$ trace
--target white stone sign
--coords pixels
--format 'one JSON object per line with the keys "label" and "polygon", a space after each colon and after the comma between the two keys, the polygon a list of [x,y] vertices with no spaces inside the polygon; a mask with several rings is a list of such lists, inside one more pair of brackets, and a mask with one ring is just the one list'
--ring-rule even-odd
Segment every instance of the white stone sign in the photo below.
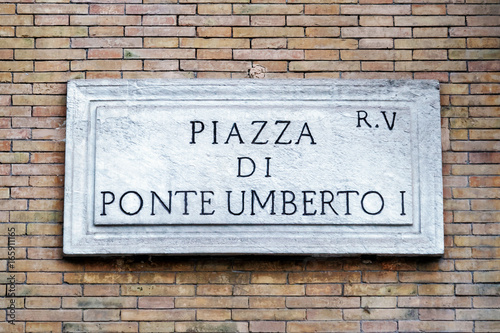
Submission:
{"label": "white stone sign", "polygon": [[69,82],[68,89],[64,231],[64,253],[68,255],[139,254],[299,254],[336,255],[349,254],[434,255],[443,253],[443,231],[439,87],[436,81],[265,80],[80,80]]}

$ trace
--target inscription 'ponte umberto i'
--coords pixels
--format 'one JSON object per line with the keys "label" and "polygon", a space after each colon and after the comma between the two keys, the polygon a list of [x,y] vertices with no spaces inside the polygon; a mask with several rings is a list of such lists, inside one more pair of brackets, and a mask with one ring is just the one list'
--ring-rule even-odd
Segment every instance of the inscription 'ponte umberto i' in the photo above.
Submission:
{"label": "inscription 'ponte umberto i'", "polygon": [[68,98],[64,232],[64,251],[67,255],[138,254],[314,254],[322,255],[363,254],[435,255],[443,252],[442,188],[441,167],[439,96],[438,83],[433,81],[274,80],[106,80],[86,81],[69,82]]}

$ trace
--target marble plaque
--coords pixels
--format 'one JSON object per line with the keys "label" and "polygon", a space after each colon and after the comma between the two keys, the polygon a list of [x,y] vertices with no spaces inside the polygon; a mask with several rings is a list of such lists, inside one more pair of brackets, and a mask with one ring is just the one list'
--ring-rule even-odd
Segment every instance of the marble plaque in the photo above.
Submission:
{"label": "marble plaque", "polygon": [[321,255],[373,254],[386,255],[435,255],[443,253],[443,231],[439,84],[435,81],[349,80],[79,80],[68,83],[64,233],[64,253],[68,255],[141,254],[298,254]]}

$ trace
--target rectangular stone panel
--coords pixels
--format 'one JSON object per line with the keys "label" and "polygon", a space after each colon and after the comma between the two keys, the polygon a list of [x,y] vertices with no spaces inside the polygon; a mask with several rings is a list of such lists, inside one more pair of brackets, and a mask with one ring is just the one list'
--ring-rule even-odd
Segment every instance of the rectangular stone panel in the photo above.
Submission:
{"label": "rectangular stone panel", "polygon": [[436,81],[336,80],[79,80],[68,83],[64,240],[64,251],[66,255],[105,254],[318,254],[322,255],[365,254],[435,255],[443,253],[443,235],[439,87]]}

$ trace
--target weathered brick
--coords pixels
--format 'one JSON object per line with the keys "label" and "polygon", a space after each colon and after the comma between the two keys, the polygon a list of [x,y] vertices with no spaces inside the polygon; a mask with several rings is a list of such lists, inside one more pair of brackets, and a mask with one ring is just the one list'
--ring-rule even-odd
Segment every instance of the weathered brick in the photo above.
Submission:
{"label": "weathered brick", "polygon": [[121,288],[121,295],[126,296],[165,296],[190,296],[194,295],[194,286],[190,285],[179,286],[175,285],[170,286],[168,285],[122,285]]}
{"label": "weathered brick", "polygon": [[115,38],[72,38],[71,41],[72,48],[127,48],[142,47],[142,38],[119,38],[113,37]]}
{"label": "weathered brick", "polygon": [[175,332],[230,332],[248,332],[248,322],[232,322],[222,321],[220,322],[175,322]]}
{"label": "weathered brick", "polygon": [[411,60],[412,56],[411,51],[385,50],[342,50],[340,53],[340,58],[343,60]]}
{"label": "weathered brick", "polygon": [[299,297],[288,297],[286,300],[286,306],[289,308],[355,308],[360,306],[360,298],[358,297]]}
{"label": "weathered brick", "polygon": [[340,36],[340,28],[336,27],[307,27],[306,30],[305,36],[310,37],[336,37]]}
{"label": "weathered brick", "polygon": [[70,18],[70,25],[75,26],[82,26],[81,29],[87,29],[87,26],[128,26],[141,25],[141,16],[130,16],[132,15],[124,16],[115,15],[111,16],[102,16],[94,15],[96,16],[88,15],[71,15]]}
{"label": "weathered brick", "polygon": [[233,37],[247,38],[250,37],[300,37],[304,36],[304,29],[296,27],[236,27],[233,30]]}
{"label": "weathered brick", "polygon": [[[462,61],[452,61],[454,62],[446,61],[415,61],[409,62],[405,61],[395,62],[395,70],[398,71],[467,71],[467,66],[466,62]],[[456,105],[461,105],[457,104],[453,103]]]}
{"label": "weathered brick", "polygon": [[411,37],[411,28],[379,27],[345,27],[341,29],[341,36],[344,38],[374,37],[381,38],[405,38]]}
{"label": "weathered brick", "polygon": [[357,61],[303,61],[291,61],[289,65],[289,70],[292,71],[346,71],[360,71],[360,63]]}
{"label": "weathered brick", "polygon": [[478,332],[491,332],[500,331],[500,323],[497,321],[476,321],[475,324],[475,331]]}
{"label": "weathered brick", "polygon": [[27,278],[26,280],[28,284],[61,284],[62,282],[62,273],[41,273],[33,272],[31,273],[27,273]]}
{"label": "weathered brick", "polygon": [[296,296],[305,294],[304,286],[298,285],[282,285],[278,286],[272,285],[260,285],[254,284],[252,285],[235,285],[233,293],[235,295],[277,295]]}
{"label": "weathered brick", "polygon": [[288,48],[291,49],[355,49],[359,43],[353,39],[346,39],[324,38],[312,38],[314,39],[306,38],[293,38],[288,40]]}
{"label": "weathered brick", "polygon": [[251,18],[250,25],[253,26],[284,26],[285,24],[285,17],[283,16],[252,16]]}
{"label": "weathered brick", "polygon": [[494,27],[469,27],[465,28],[461,27],[454,27],[449,29],[450,38],[451,37],[498,37],[500,32],[500,28]]}
{"label": "weathered brick", "polygon": [[83,27],[58,26],[30,27],[22,26],[17,28],[16,33],[17,37],[84,37],[88,35],[87,28]]}
{"label": "weathered brick", "polygon": [[249,307],[252,308],[259,308],[263,309],[274,308],[278,309],[279,308],[285,308],[285,297],[281,297],[272,296],[268,297],[249,297]]}
{"label": "weathered brick", "polygon": [[232,294],[233,286],[231,285],[198,285],[196,291],[197,295],[221,295],[219,296],[226,295],[230,295]]}
{"label": "weathered brick", "polygon": [[[201,15],[230,15],[232,12],[232,5],[230,4],[199,4],[197,7],[197,13]],[[234,14],[239,14],[235,10]],[[238,5],[233,5],[236,6]]]}
{"label": "weathered brick", "polygon": [[134,273],[102,273],[88,272],[86,273],[69,273],[65,274],[64,281],[67,283],[74,284],[79,283],[100,284],[105,282],[108,283],[138,283],[138,274]]}
{"label": "weathered brick", "polygon": [[398,297],[398,307],[407,308],[405,307],[416,308],[471,308],[471,297],[442,297],[420,296],[418,297]]}
{"label": "weathered brick", "polygon": [[466,283],[471,282],[472,278],[470,273],[464,272],[404,272],[400,272],[399,278],[401,282],[418,282],[422,283],[429,282],[433,283],[453,281],[457,282]]}
{"label": "weathered brick", "polygon": [[136,59],[140,58],[147,59],[153,58],[160,59],[188,59],[195,58],[195,49],[125,49],[124,51],[125,59]]}
{"label": "weathered brick", "polygon": [[360,331],[360,325],[359,321],[313,321],[309,322],[287,322],[287,332],[296,333],[302,333],[325,332],[355,332]]}
{"label": "weathered brick", "polygon": [[462,15],[484,15],[493,14],[500,15],[500,5],[489,4],[487,5],[455,4],[451,4],[447,6],[448,14],[455,15],[453,14]]}
{"label": "weathered brick", "polygon": [[[17,49],[15,52],[15,58],[25,60],[54,60],[77,59],[83,59],[87,56],[85,50],[69,50],[62,50],[42,49],[30,50]],[[76,73],[72,73],[73,75]]]}
{"label": "weathered brick", "polygon": [[346,285],[344,288],[344,295],[353,295],[358,296],[373,295],[371,296],[380,295],[415,295],[417,292],[417,286],[413,284],[408,284],[400,285],[394,284],[390,285],[382,284],[354,284],[350,285]]}
{"label": "weathered brick", "polygon": [[462,38],[453,39],[433,38],[428,39],[395,39],[395,49],[431,49],[435,48],[439,49],[460,48],[466,48],[466,40]]}
{"label": "weathered brick", "polygon": [[141,308],[174,308],[174,298],[172,297],[140,297],[138,301],[138,307]]}
{"label": "weathered brick", "polygon": [[475,272],[474,275],[474,282],[479,283],[496,283],[500,282],[500,278],[499,271],[492,271],[490,272]]}
{"label": "weathered brick", "polygon": [[192,36],[196,36],[196,27],[168,27],[164,26],[156,27],[151,27],[145,26],[147,27],[125,27],[125,36],[148,36],[157,37]]}
{"label": "weathered brick", "polygon": [[362,323],[362,328],[363,332],[392,332],[397,331],[397,322],[393,321],[368,321]]}
{"label": "weathered brick", "polygon": [[457,309],[456,312],[456,316],[457,320],[496,320],[499,318],[500,314],[500,310],[498,309]]}
{"label": "weathered brick", "polygon": [[211,309],[198,309],[196,313],[196,318],[198,321],[202,321],[225,320],[230,320],[231,318],[231,310],[225,310],[221,309],[217,310]]}
{"label": "weathered brick", "polygon": [[195,48],[232,48],[230,49],[239,48],[250,48],[250,41],[247,39],[241,39],[219,38],[180,38],[180,47]]}
{"label": "weathered brick", "polygon": [[249,323],[250,325],[250,332],[285,332],[286,330],[286,323],[282,321],[253,321]]}
{"label": "weathered brick", "polygon": [[180,68],[184,70],[203,71],[218,71],[243,72],[247,72],[251,66],[250,62],[244,61],[223,61],[201,60],[181,60],[180,64]]}
{"label": "weathered brick", "polygon": [[175,307],[178,308],[248,308],[248,297],[218,297],[177,297],[175,300]]}
{"label": "weathered brick", "polygon": [[230,27],[197,27],[196,29],[198,37],[231,37],[232,33],[232,28]]}
{"label": "weathered brick", "polygon": [[467,18],[467,25],[470,26],[498,26],[498,17],[496,16],[482,16],[484,15],[478,16],[472,16],[468,15]]}
{"label": "weathered brick", "polygon": [[249,26],[249,16],[179,16],[178,21],[180,26]]}
{"label": "weathered brick", "polygon": [[233,50],[233,58],[237,60],[297,60],[304,59],[304,51],[300,50],[259,50],[253,49],[251,50]]}
{"label": "weathered brick", "polygon": [[399,330],[407,332],[411,332],[434,331],[432,332],[441,331],[464,332],[471,332],[473,328],[473,322],[461,321],[421,321],[412,320],[408,321],[399,321]]}
{"label": "weathered brick", "polygon": [[28,48],[34,48],[34,39],[32,38],[0,38],[0,48],[13,48],[17,49]]}
{"label": "weathered brick", "polygon": [[138,331],[138,323],[130,323],[114,322],[112,323],[102,322],[86,323],[74,322],[63,322],[63,331],[68,333],[73,332],[103,332],[101,331],[110,332],[121,332],[125,333],[130,332],[130,333]]}
{"label": "weathered brick", "polygon": [[267,273],[252,273],[250,282],[252,283],[261,284],[265,283],[272,284],[282,284],[287,282],[287,273],[269,272]]}
{"label": "weathered brick", "polygon": [[482,59],[486,60],[491,59],[500,59],[500,51],[496,50],[449,50],[448,53],[450,59],[467,59],[469,60]]}
{"label": "weathered brick", "polygon": [[359,25],[362,26],[387,26],[385,27],[393,26],[393,17],[389,16],[361,16],[359,21]]}
{"label": "weathered brick", "polygon": [[244,310],[234,309],[236,310],[232,310],[232,316],[233,320],[282,320],[286,321],[293,320],[304,320],[306,317],[306,310],[280,309],[261,309],[263,310],[258,309]]}
{"label": "weathered brick", "polygon": [[465,17],[461,16],[415,16],[411,17],[405,16],[395,16],[394,19],[395,26],[406,26],[423,27],[427,26],[431,27],[442,26],[461,26],[465,25]]}
{"label": "weathered brick", "polygon": [[492,296],[497,295],[500,290],[500,286],[496,284],[457,284],[456,289],[456,295],[475,295]]}
{"label": "weathered brick", "polygon": [[121,70],[125,71],[130,70],[140,70],[142,67],[142,61],[138,60],[88,60],[84,61],[71,61],[71,69],[77,71],[100,70]]}
{"label": "weathered brick", "polygon": [[473,304],[474,308],[499,308],[500,304],[497,297],[473,297]]}
{"label": "weathered brick", "polygon": [[97,27],[89,27],[89,37],[103,37],[114,36],[119,37],[124,36],[124,31],[123,27],[117,26],[109,26],[111,27],[103,26],[99,26]]}
{"label": "weathered brick", "polygon": [[[303,5],[274,4],[233,4],[233,14],[242,15],[297,15],[303,13]],[[308,13],[306,8],[306,14],[311,14],[313,13]]]}
{"label": "weathered brick", "polygon": [[92,14],[109,15],[113,15],[124,14],[125,8],[126,7],[122,4],[90,4],[89,13]]}
{"label": "weathered brick", "polygon": [[411,5],[341,5],[341,14],[344,15],[411,15]]}
{"label": "weathered brick", "polygon": [[370,309],[369,311],[365,311],[365,309],[345,309],[344,312],[344,319],[349,320],[388,320],[392,319],[399,320],[410,320],[418,318],[418,313],[416,309]]}
{"label": "weathered brick", "polygon": [[128,321],[146,321],[173,320],[178,321],[191,320],[195,320],[195,310],[178,310],[174,309],[170,310],[154,310],[150,309],[146,310],[136,310],[123,309],[121,312],[121,320]]}
{"label": "weathered brick", "polygon": [[118,296],[119,294],[119,285],[85,285],[84,288],[84,295],[87,296],[108,296],[106,297],[114,296]]}
{"label": "weathered brick", "polygon": [[84,310],[83,313],[83,320],[86,321],[104,321],[102,322],[111,321],[118,321],[120,318],[120,310],[114,310],[101,309],[97,310]]}
{"label": "weathered brick", "polygon": [[[339,5],[323,4],[316,5],[316,4],[310,4],[306,5],[305,6],[305,14],[308,15],[337,15],[340,13],[340,9]],[[299,13],[296,14],[300,14],[300,11]]]}
{"label": "weathered brick", "polygon": [[[313,27],[316,26],[328,26],[339,27],[356,26],[357,24],[357,16],[287,16],[287,26]],[[342,28],[342,32],[343,30],[349,28]],[[347,37],[353,37],[352,35]]]}
{"label": "weathered brick", "polygon": [[57,297],[28,297],[25,304],[26,308],[51,309],[59,309],[61,306],[61,298]]}

